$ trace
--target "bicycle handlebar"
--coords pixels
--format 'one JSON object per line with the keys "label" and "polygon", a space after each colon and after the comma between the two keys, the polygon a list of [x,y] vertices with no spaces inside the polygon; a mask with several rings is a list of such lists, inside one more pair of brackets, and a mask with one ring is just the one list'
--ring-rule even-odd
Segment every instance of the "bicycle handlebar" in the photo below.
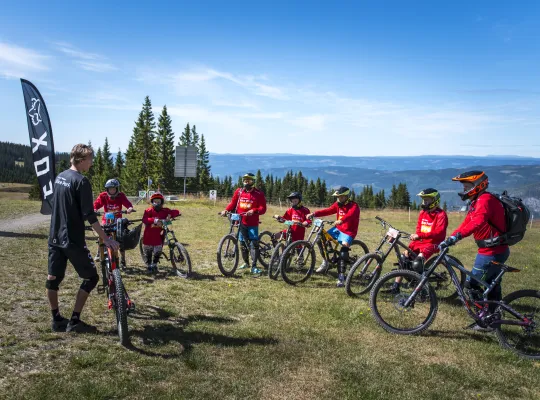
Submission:
{"label": "bicycle handlebar", "polygon": [[386,221],[380,217],[376,215],[375,219],[379,221],[383,227],[387,226],[388,227],[398,231],[402,237],[408,238],[412,235],[407,232],[400,230],[396,228]]}
{"label": "bicycle handlebar", "polygon": [[[99,211],[95,211],[95,213],[97,216],[101,216],[105,213]],[[128,210],[121,210],[120,213],[123,214],[128,214],[127,211]],[[133,208],[132,212],[136,212],[135,208],[134,210]]]}

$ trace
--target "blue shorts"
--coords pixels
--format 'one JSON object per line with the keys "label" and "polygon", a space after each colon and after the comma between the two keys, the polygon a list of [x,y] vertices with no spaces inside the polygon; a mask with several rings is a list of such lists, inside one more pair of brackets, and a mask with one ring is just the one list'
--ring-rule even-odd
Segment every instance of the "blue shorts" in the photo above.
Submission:
{"label": "blue shorts", "polygon": [[244,241],[244,236],[242,232],[242,231],[247,232],[248,239],[251,240],[258,240],[258,226],[251,226],[253,227],[245,226],[240,226],[239,229],[238,234],[238,238],[239,242]]}
{"label": "blue shorts", "polygon": [[336,227],[332,227],[326,232],[340,243],[345,242],[350,246],[351,245],[354,239],[354,238],[342,232]]}

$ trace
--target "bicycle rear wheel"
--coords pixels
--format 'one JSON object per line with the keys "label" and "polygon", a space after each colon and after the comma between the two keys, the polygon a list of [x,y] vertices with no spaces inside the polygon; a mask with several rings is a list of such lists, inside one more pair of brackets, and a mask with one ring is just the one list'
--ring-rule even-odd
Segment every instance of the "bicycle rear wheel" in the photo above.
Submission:
{"label": "bicycle rear wheel", "polygon": [[281,275],[285,282],[291,285],[302,283],[309,279],[313,272],[315,264],[315,252],[312,244],[308,241],[296,241],[287,246],[283,253],[281,265]]}
{"label": "bicycle rear wheel", "polygon": [[188,253],[185,247],[180,243],[176,242],[174,246],[170,250],[170,261],[177,276],[184,278],[188,278],[192,272],[192,267],[190,258]]}
{"label": "bicycle rear wheel", "polygon": [[259,242],[259,249],[258,260],[265,268],[269,268],[269,263],[272,256],[274,250],[273,237],[272,233],[268,231],[264,231],[260,233],[258,238]]}
{"label": "bicycle rear wheel", "polygon": [[220,270],[223,275],[228,277],[234,275],[235,272],[238,265],[239,254],[237,240],[235,236],[230,234],[223,237],[220,241],[218,245],[217,254],[217,260],[218,266]]}
{"label": "bicycle rear wheel", "polygon": [[[496,333],[499,341],[502,347],[510,350],[522,357],[539,360],[540,358],[540,291],[532,290],[521,290],[511,293],[503,299],[504,303],[523,316],[530,322],[524,326],[506,324],[502,324],[496,328]],[[501,319],[514,322],[524,322],[508,312],[499,307]]]}
{"label": "bicycle rear wheel", "polygon": [[[437,298],[433,289],[428,283],[421,287],[413,301],[406,308],[404,304],[407,300],[414,292],[421,279],[420,275],[414,272],[406,270],[395,270],[386,274],[377,281],[373,287],[370,296],[370,307],[373,315],[377,323],[384,329],[389,332],[397,334],[414,334],[419,333],[427,329],[433,321],[436,315],[438,307]],[[401,281],[399,290],[392,290],[392,286],[397,279]]]}
{"label": "bicycle rear wheel", "polygon": [[129,344],[129,335],[127,317],[127,305],[126,294],[125,290],[120,273],[120,269],[114,269],[112,275],[115,288],[114,302],[113,302],[116,315],[118,334],[122,345],[125,346]]}
{"label": "bicycle rear wheel", "polygon": [[279,242],[275,247],[269,262],[268,273],[268,277],[272,279],[276,281],[280,273],[281,262],[282,256],[286,246],[283,242]]}
{"label": "bicycle rear wheel", "polygon": [[375,253],[370,253],[358,259],[354,265],[351,268],[346,278],[345,287],[347,294],[352,297],[357,297],[368,292],[379,278],[383,265],[383,261],[379,255]]}

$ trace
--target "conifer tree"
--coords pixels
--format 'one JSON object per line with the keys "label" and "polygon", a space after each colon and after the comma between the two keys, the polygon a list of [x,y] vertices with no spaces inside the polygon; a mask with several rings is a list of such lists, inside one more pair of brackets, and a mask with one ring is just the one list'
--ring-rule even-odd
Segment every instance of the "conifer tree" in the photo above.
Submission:
{"label": "conifer tree", "polygon": [[174,175],[175,163],[174,133],[172,129],[172,121],[167,111],[167,107],[165,105],[158,119],[158,125],[156,137],[156,154],[158,169],[157,167],[156,180],[166,190],[170,191],[175,189],[175,179]]}
{"label": "conifer tree", "polygon": [[106,181],[107,180],[114,177],[114,165],[109,143],[108,144],[108,139],[106,136],[102,151],[103,165],[104,169],[103,173],[103,177]]}
{"label": "conifer tree", "polygon": [[125,167],[125,162],[121,151],[119,147],[118,152],[115,160],[114,171],[113,176],[118,179],[121,179],[123,171],[124,165]]}

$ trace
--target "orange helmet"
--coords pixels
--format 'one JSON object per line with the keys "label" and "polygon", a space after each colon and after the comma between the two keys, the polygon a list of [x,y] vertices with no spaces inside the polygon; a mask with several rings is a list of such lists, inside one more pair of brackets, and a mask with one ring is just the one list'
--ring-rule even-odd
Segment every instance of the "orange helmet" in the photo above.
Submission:
{"label": "orange helmet", "polygon": [[464,201],[475,198],[481,193],[487,189],[489,183],[488,180],[488,176],[482,171],[468,171],[457,176],[451,179],[454,181],[463,182],[461,183],[468,182],[474,185],[470,190],[458,193],[462,200]]}
{"label": "orange helmet", "polygon": [[157,199],[161,199],[162,201],[162,205],[165,201],[164,196],[160,193],[154,193],[150,198],[150,202],[152,202],[152,200]]}

